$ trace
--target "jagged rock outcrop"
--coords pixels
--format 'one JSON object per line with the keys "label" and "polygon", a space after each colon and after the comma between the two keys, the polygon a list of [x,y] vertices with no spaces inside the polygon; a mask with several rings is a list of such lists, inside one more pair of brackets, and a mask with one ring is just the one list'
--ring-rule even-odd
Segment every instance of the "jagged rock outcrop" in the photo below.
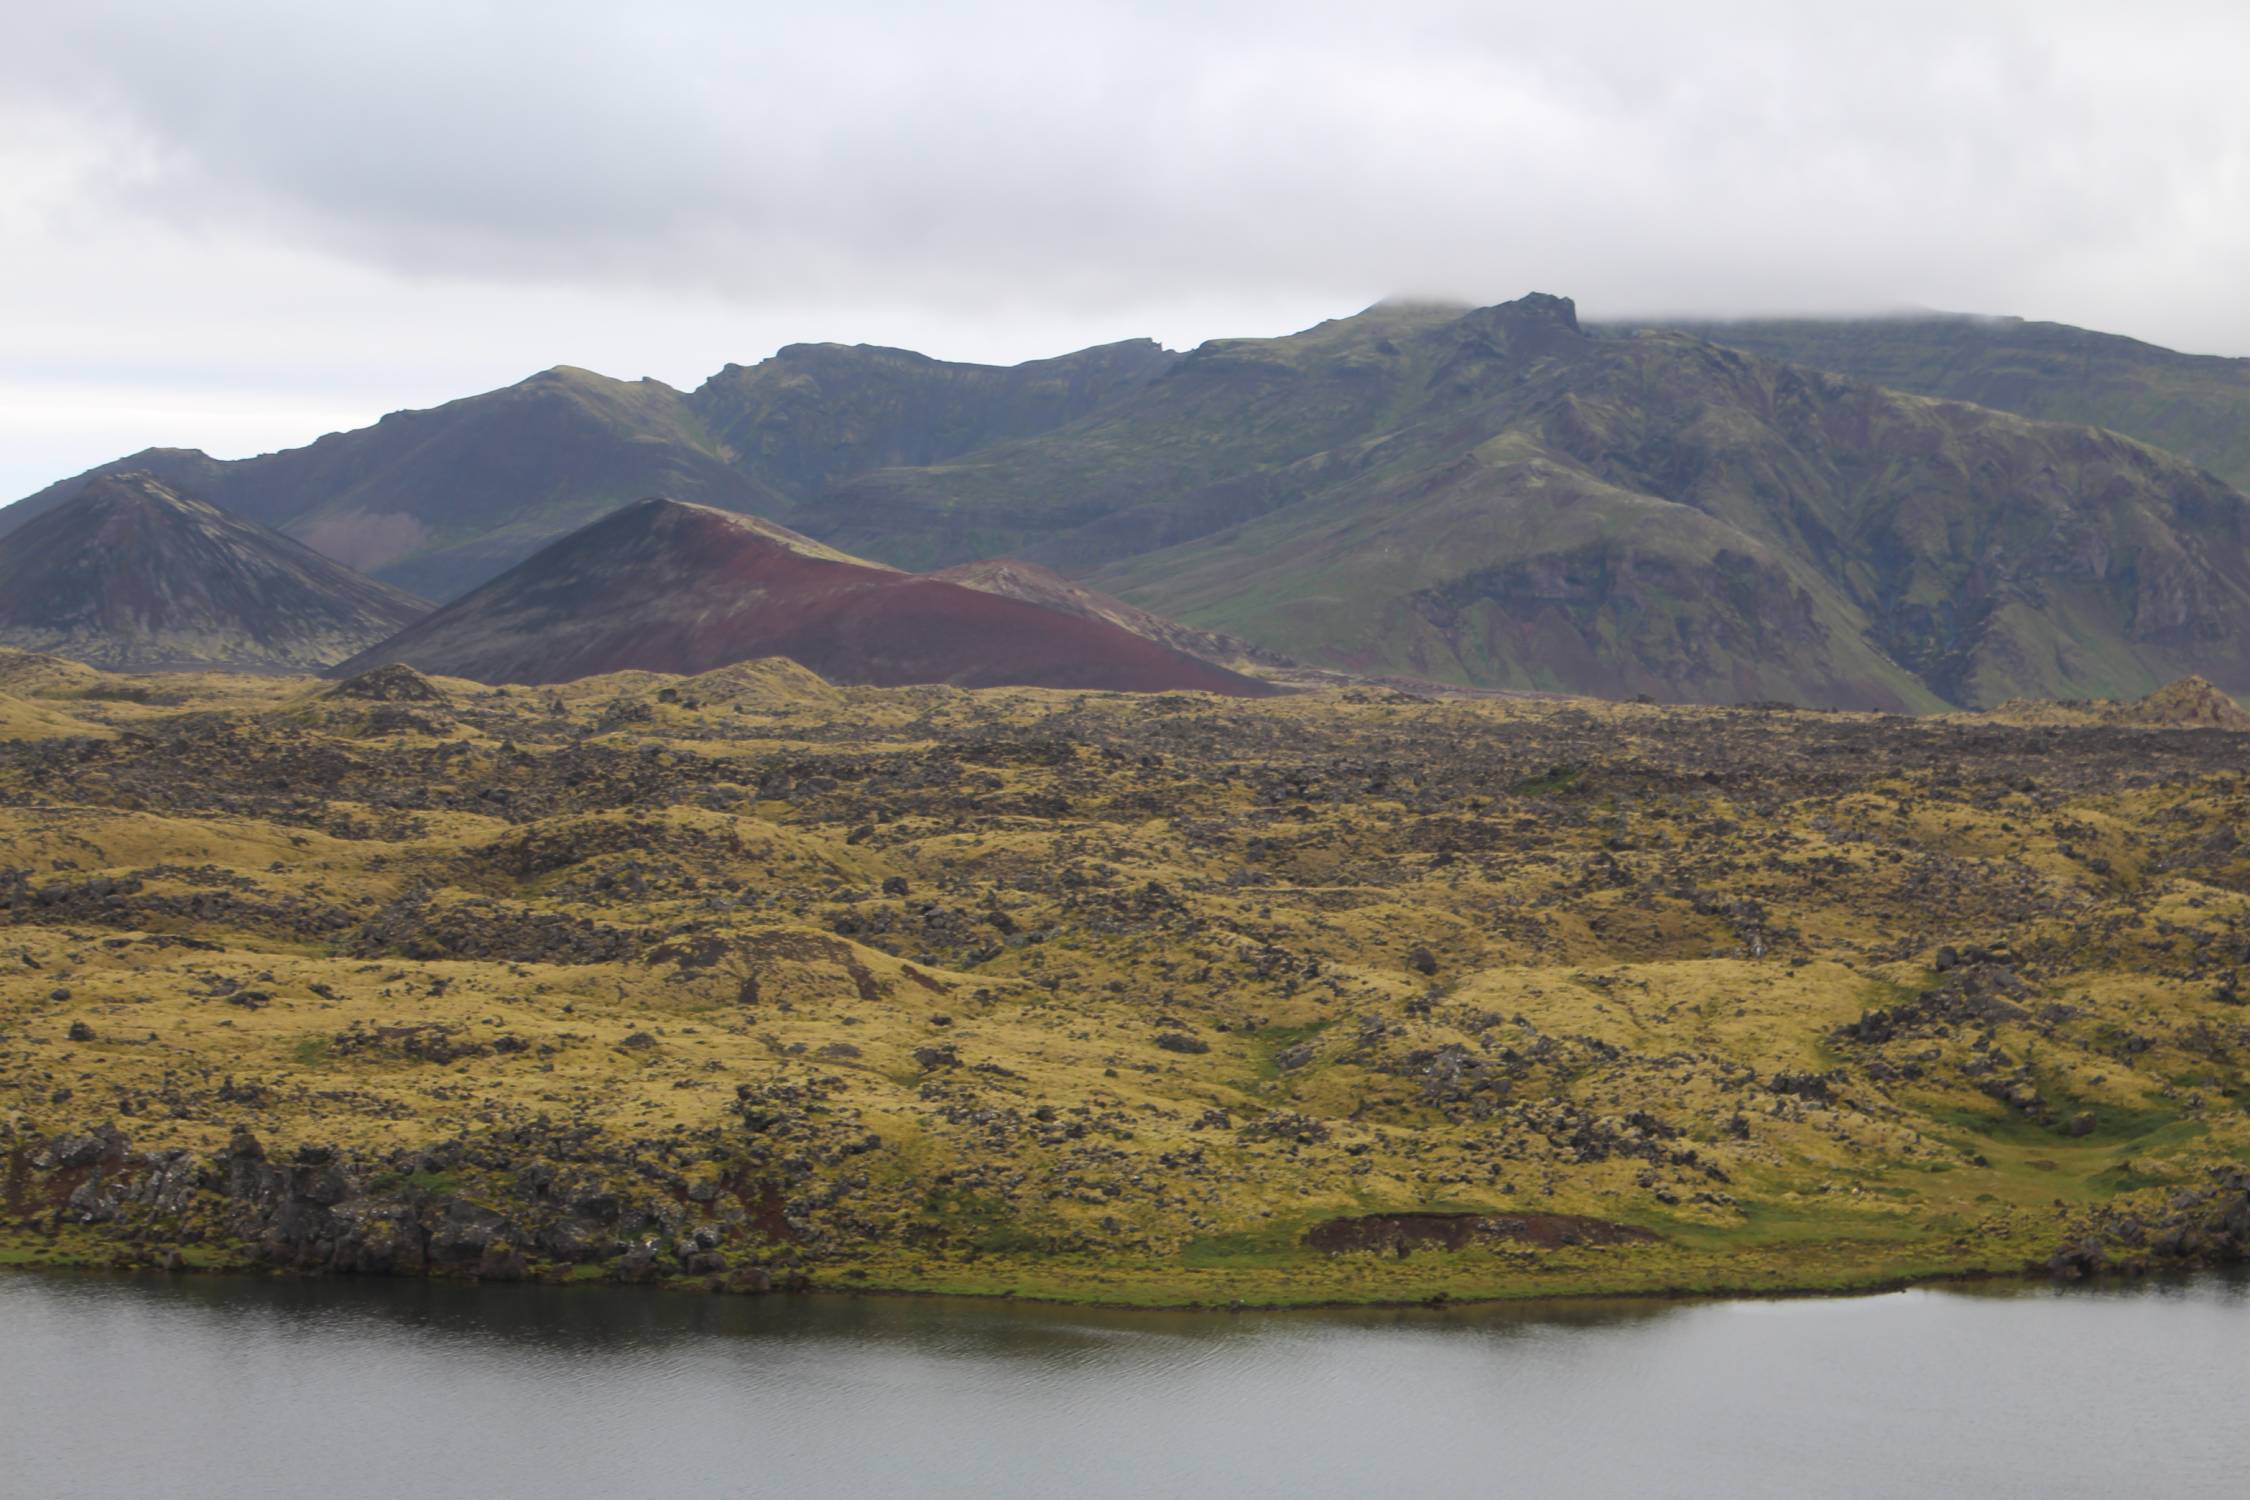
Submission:
{"label": "jagged rock outcrop", "polygon": [[[307,1144],[276,1158],[250,1130],[238,1128],[225,1146],[201,1161],[180,1150],[140,1154],[115,1124],[47,1139],[6,1141],[5,1210],[19,1219],[39,1215],[104,1230],[128,1248],[162,1225],[162,1244],[147,1252],[155,1265],[179,1268],[181,1246],[212,1246],[231,1259],[294,1272],[389,1276],[448,1276],[510,1282],[605,1262],[612,1279],[629,1282],[701,1276],[712,1290],[754,1293],[801,1284],[785,1248],[796,1236],[772,1185],[721,1177],[704,1184],[675,1179],[642,1161],[589,1152],[566,1131],[479,1146],[463,1142],[374,1162],[347,1159],[330,1147]],[[486,1188],[476,1196],[452,1186],[461,1167],[474,1163]],[[646,1192],[624,1195],[604,1183],[617,1175],[645,1183]]]}

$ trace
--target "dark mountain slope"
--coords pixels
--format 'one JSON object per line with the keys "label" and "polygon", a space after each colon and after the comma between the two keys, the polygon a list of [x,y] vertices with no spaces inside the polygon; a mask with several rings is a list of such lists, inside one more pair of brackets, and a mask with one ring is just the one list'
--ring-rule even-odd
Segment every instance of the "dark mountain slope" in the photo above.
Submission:
{"label": "dark mountain slope", "polygon": [[57,481],[30,495],[0,508],[0,539],[75,499],[95,480],[143,473],[178,491],[199,496],[209,495],[223,484],[230,464],[194,449],[151,447]]}
{"label": "dark mountain slope", "polygon": [[[568,366],[430,410],[395,413],[368,428],[327,436],[305,447],[238,461],[217,461],[195,450],[148,450],[93,472],[149,471],[384,579],[435,597],[452,597],[501,572],[546,543],[635,498],[657,492],[744,513],[783,516],[835,478],[885,464],[935,462],[998,439],[1036,432],[1082,416],[1177,359],[1146,340],[1008,368],[945,363],[895,349],[796,345],[753,367],[730,366],[689,397],[653,379],[627,383]],[[0,511],[0,535],[63,502],[92,475],[81,475]]]}
{"label": "dark mountain slope", "polygon": [[886,685],[941,682],[967,686],[1023,685],[1114,690],[1198,690],[1258,696],[1271,688],[1108,624],[860,561],[765,521],[653,498],[630,506],[551,545],[504,575],[336,669],[340,676],[399,661],[428,672],[493,682],[548,683],[632,668],[693,675],[754,657],[787,656],[834,682]]}
{"label": "dark mountain slope", "polygon": [[2088,424],[2121,432],[2196,462],[2237,488],[2250,490],[2250,359],[2185,354],[2130,338],[2060,324],[2009,318],[1925,315],[1859,319],[1801,319],[1687,323],[1669,325],[1719,343],[1765,356],[1853,376],[1895,389],[1966,401],[2031,417]]}
{"label": "dark mountain slope", "polygon": [[[565,366],[511,386],[423,411],[394,413],[370,427],[322,438],[305,447],[238,461],[216,461],[193,451],[163,450],[128,460],[172,481],[192,484],[215,504],[294,536],[317,550],[386,580],[437,597],[448,596],[495,574],[554,537],[643,494],[660,491],[737,509],[777,509],[782,502],[727,466],[680,394],[656,381],[622,382]],[[54,501],[59,485],[0,513],[0,525]]]}
{"label": "dark mountain slope", "polygon": [[312,670],[332,664],[429,612],[429,604],[365,577],[269,530],[180,493],[145,472],[96,478],[80,494],[0,540],[0,645],[72,658],[111,670],[214,669],[257,671]]}

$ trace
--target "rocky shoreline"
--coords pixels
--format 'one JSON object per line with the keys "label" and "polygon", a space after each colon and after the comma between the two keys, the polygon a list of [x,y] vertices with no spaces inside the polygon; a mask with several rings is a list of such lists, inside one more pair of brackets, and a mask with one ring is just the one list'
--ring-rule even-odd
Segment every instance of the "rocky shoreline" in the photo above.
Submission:
{"label": "rocky shoreline", "polygon": [[[776,1179],[749,1177],[751,1155],[686,1176],[634,1155],[618,1157],[556,1131],[539,1139],[540,1154],[518,1165],[503,1142],[456,1141],[364,1161],[318,1145],[273,1154],[250,1130],[238,1129],[223,1149],[201,1160],[184,1151],[139,1152],[114,1123],[44,1139],[1,1139],[0,1207],[18,1245],[71,1230],[90,1235],[102,1253],[88,1262],[112,1269],[263,1271],[316,1276],[434,1277],[496,1283],[663,1285],[726,1294],[891,1289],[822,1277],[815,1222],[793,1207]],[[2071,1224],[2050,1256],[2026,1261],[2019,1274],[2069,1282],[2182,1274],[2250,1265],[2250,1169],[2212,1168],[2207,1184],[2144,1203],[2105,1205]],[[1320,1252],[1404,1259],[1417,1250],[1457,1251],[1504,1239],[1547,1247],[1651,1241],[1647,1231],[1572,1215],[1403,1214],[1327,1220],[1306,1231],[1304,1244]],[[1644,1290],[1642,1296],[1737,1290],[1770,1296],[1837,1290],[1826,1286],[1693,1287]],[[1875,1278],[1856,1289],[1873,1291],[1996,1273],[1978,1271]],[[470,1196],[449,1187],[459,1171],[477,1171],[490,1190]],[[1441,1295],[1397,1299],[1397,1305],[1470,1300]],[[1608,1294],[1574,1287],[1545,1296]]]}
{"label": "rocky shoreline", "polygon": [[[2,1207],[19,1235],[39,1236],[70,1227],[88,1231],[132,1262],[180,1270],[190,1247],[203,1247],[224,1263],[308,1274],[455,1276],[491,1281],[602,1279],[629,1285],[692,1277],[719,1291],[758,1293],[807,1285],[795,1228],[777,1187],[722,1172],[686,1179],[638,1158],[593,1154],[563,1131],[542,1136],[543,1154],[518,1167],[500,1143],[447,1142],[374,1160],[351,1158],[326,1145],[272,1154],[252,1132],[239,1128],[222,1150],[201,1160],[182,1150],[140,1153],[113,1123],[92,1130],[8,1145]],[[500,1190],[469,1197],[447,1186],[464,1169]]]}

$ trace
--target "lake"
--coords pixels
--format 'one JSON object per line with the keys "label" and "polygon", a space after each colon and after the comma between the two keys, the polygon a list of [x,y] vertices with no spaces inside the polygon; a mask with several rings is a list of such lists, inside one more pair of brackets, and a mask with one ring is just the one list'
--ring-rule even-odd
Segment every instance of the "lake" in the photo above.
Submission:
{"label": "lake", "polygon": [[1616,1496],[2234,1497],[2250,1486],[2250,1282],[2220,1279],[2095,1291],[2006,1286],[1832,1300],[1577,1303],[1494,1309],[1213,1314],[1100,1312],[994,1302],[845,1297],[718,1299],[652,1291],[230,1278],[102,1278],[0,1273],[0,1494],[31,1499],[354,1497],[887,1496],[1059,1497]]}

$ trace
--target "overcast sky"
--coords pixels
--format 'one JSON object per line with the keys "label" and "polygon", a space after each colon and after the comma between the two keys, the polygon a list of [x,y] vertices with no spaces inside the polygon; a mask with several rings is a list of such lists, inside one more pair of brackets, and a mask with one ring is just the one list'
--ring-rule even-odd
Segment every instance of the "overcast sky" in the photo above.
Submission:
{"label": "overcast sky", "polygon": [[1574,295],[1588,316],[1933,307],[2059,318],[2204,352],[2250,354],[2250,111],[2242,105],[2250,6],[2147,3],[1492,3],[1020,5],[709,0],[56,3],[4,0],[0,50],[0,500],[153,442],[240,456],[504,383],[561,361],[683,385],[797,339],[899,343],[945,357],[1012,361],[1140,334],[1183,348],[1210,336],[1281,333],[1397,293],[1498,301],[1534,289]]}

